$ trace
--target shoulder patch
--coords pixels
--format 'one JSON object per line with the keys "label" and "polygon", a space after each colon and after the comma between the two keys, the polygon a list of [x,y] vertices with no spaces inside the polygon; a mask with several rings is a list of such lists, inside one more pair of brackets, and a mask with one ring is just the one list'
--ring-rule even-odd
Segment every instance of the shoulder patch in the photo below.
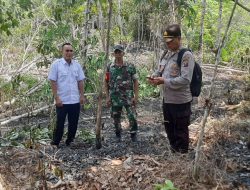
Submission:
{"label": "shoulder patch", "polygon": [[184,67],[188,67],[189,61],[191,57],[191,55],[189,54],[185,54],[183,57],[183,58],[182,62]]}

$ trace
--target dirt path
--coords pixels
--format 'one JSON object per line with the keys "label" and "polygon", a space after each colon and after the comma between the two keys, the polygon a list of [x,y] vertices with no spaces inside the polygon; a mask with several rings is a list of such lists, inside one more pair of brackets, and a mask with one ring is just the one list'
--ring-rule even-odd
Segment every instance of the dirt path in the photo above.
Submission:
{"label": "dirt path", "polygon": [[[104,124],[102,132],[103,141],[102,142],[103,147],[99,150],[96,149],[94,141],[85,141],[79,136],[76,140],[74,145],[70,147],[66,147],[62,141],[60,149],[50,146],[48,139],[38,146],[33,149],[28,149],[13,147],[5,148],[1,148],[0,155],[0,174],[4,178],[7,185],[12,189],[20,187],[20,189],[41,189],[46,185],[50,189],[75,189],[98,190],[102,189],[119,190],[130,190],[153,189],[155,184],[163,184],[166,179],[170,179],[179,189],[250,189],[250,153],[246,146],[246,139],[249,132],[249,121],[244,114],[240,115],[235,110],[231,111],[226,111],[224,102],[238,104],[242,100],[242,96],[240,92],[244,87],[243,83],[234,76],[219,74],[215,87],[214,106],[210,115],[206,129],[205,143],[203,147],[203,152],[200,164],[201,168],[200,179],[196,182],[192,177],[192,168],[194,160],[196,142],[199,131],[199,124],[202,119],[203,111],[203,98],[207,92],[211,75],[206,75],[204,82],[203,93],[197,104],[193,104],[192,124],[190,127],[190,136],[191,144],[189,153],[184,155],[176,154],[172,154],[169,148],[169,144],[162,123],[162,119],[161,102],[160,98],[148,99],[140,103],[137,109],[139,128],[138,143],[131,143],[128,126],[128,122],[124,119],[122,125],[123,130],[121,143],[116,143],[112,123],[110,119],[103,120]],[[79,131],[83,129],[94,133],[94,121],[86,121],[79,124]],[[43,116],[41,127],[48,125],[48,118]],[[109,115],[107,109],[103,115]],[[33,123],[37,123],[36,118]]]}

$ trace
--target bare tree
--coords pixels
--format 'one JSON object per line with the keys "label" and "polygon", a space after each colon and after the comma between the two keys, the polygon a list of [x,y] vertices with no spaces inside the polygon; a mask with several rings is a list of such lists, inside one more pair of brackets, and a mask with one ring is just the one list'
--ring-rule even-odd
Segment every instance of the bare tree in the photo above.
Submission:
{"label": "bare tree", "polygon": [[100,76],[99,74],[99,78],[101,82],[98,94],[98,106],[97,111],[96,128],[96,148],[99,149],[102,147],[101,142],[101,124],[102,106],[103,88],[105,80],[104,73],[105,69],[107,66],[107,64],[109,56],[109,52],[110,34],[111,23],[112,11],[113,4],[112,0],[109,0],[109,6],[108,23],[107,37],[106,44],[105,63],[103,68],[103,72],[101,72]]}
{"label": "bare tree", "polygon": [[175,0],[169,0],[169,7],[170,17],[171,15],[170,19],[170,23],[176,23],[177,22],[175,10],[176,9]]}
{"label": "bare tree", "polygon": [[81,56],[82,60],[84,60],[83,66],[84,64],[85,66],[87,54],[87,40],[89,32],[89,27],[88,27],[90,16],[90,0],[87,0],[87,5],[85,13],[85,19],[84,32],[84,36],[83,41],[81,45],[82,46],[81,49]]}
{"label": "bare tree", "polygon": [[203,119],[201,125],[201,129],[196,149],[195,160],[193,174],[194,178],[196,178],[197,179],[199,175],[198,176],[199,170],[199,165],[198,167],[200,156],[201,148],[203,140],[204,135],[204,131],[208,116],[209,116],[211,109],[212,103],[211,105],[211,100],[214,90],[213,91],[214,87],[215,80],[217,73],[218,65],[220,61],[221,55],[221,51],[224,46],[226,37],[227,37],[229,29],[233,16],[234,15],[237,3],[237,0],[236,0],[230,16],[228,24],[223,38],[221,42],[219,47],[218,52],[216,55],[215,67],[213,77],[212,79],[208,97],[206,100],[206,102],[204,110],[204,114]]}
{"label": "bare tree", "polygon": [[121,14],[121,0],[118,0],[118,24],[120,28],[120,35],[123,36],[124,34],[123,30],[123,26]]}
{"label": "bare tree", "polygon": [[222,13],[223,7],[222,0],[220,0],[219,3],[219,10],[218,25],[217,35],[216,42],[216,50],[218,48],[221,37],[221,33],[222,23]]}
{"label": "bare tree", "polygon": [[201,18],[200,29],[199,44],[198,50],[199,52],[198,60],[201,65],[203,61],[203,44],[204,28],[204,20],[206,12],[206,0],[202,0],[202,13]]}
{"label": "bare tree", "polygon": [[97,1],[98,13],[99,11],[98,18],[98,26],[100,30],[100,33],[102,45],[104,52],[105,50],[105,38],[104,23],[103,12],[103,8],[100,0]]}

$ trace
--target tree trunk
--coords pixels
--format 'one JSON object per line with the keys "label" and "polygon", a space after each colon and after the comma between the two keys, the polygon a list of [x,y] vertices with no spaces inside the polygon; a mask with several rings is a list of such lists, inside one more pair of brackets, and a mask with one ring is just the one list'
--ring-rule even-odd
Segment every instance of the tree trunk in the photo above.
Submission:
{"label": "tree trunk", "polygon": [[203,62],[203,43],[204,27],[204,20],[206,12],[206,0],[202,0],[202,8],[203,6],[201,18],[200,29],[199,44],[198,50],[199,52],[198,60],[201,65]]}
{"label": "tree trunk", "polygon": [[[124,34],[123,30],[123,26],[121,14],[121,0],[118,0],[118,24],[120,28],[120,35],[123,36]],[[121,41],[120,42],[121,44]]]}
{"label": "tree trunk", "polygon": [[170,23],[174,24],[172,23],[176,23],[177,19],[176,20],[175,8],[176,8],[175,4],[175,0],[170,0],[169,3],[169,4],[170,20],[169,18]]}
{"label": "tree trunk", "polygon": [[220,0],[219,3],[219,10],[218,25],[217,35],[216,42],[216,47],[215,45],[216,49],[218,49],[219,43],[221,38],[221,34],[222,22],[222,13],[223,7],[222,0]]}
{"label": "tree trunk", "polygon": [[141,42],[143,42],[144,30],[144,21],[143,10],[141,16],[142,16],[141,20],[142,18],[141,23]]}
{"label": "tree trunk", "polygon": [[84,31],[84,35],[83,42],[81,44],[81,60],[83,60],[83,66],[85,66],[87,54],[87,41],[89,30],[88,24],[89,20],[90,10],[90,0],[87,0],[87,5],[85,15],[85,17],[86,21],[85,19]]}
{"label": "tree trunk", "polygon": [[112,11],[112,7],[113,5],[112,0],[109,0],[109,7],[108,22],[107,37],[106,46],[105,63],[103,68],[103,72],[101,72],[100,76],[99,74],[99,78],[101,82],[98,94],[98,106],[97,111],[96,128],[96,148],[99,149],[102,147],[101,142],[101,122],[102,108],[102,104],[103,88],[105,80],[104,73],[106,69],[108,61],[109,55],[109,51],[110,33],[111,23]]}
{"label": "tree trunk", "polygon": [[209,115],[211,108],[211,100],[214,90],[213,91],[214,87],[215,80],[217,73],[217,68],[220,61],[221,54],[221,50],[224,46],[225,40],[227,36],[229,28],[231,24],[232,18],[234,14],[238,0],[235,0],[235,2],[226,30],[224,36],[218,50],[217,56],[216,54],[215,68],[210,88],[208,97],[206,100],[206,104],[204,110],[204,114],[202,122],[201,129],[197,145],[196,150],[194,167],[193,174],[194,178],[197,179],[199,175],[199,163],[201,148],[203,140],[204,135],[204,131],[207,120],[207,118]]}
{"label": "tree trunk", "polygon": [[104,21],[103,16],[103,10],[102,5],[100,1],[100,0],[97,1],[98,13],[99,11],[98,18],[98,23],[100,31],[101,40],[103,49],[105,52],[105,37],[104,24],[102,23],[104,23],[103,19]]}
{"label": "tree trunk", "polygon": [[[140,5],[138,5],[139,7],[138,22],[137,26],[138,24],[138,44],[140,44],[140,20],[141,14]],[[138,52],[138,49],[137,50]]]}

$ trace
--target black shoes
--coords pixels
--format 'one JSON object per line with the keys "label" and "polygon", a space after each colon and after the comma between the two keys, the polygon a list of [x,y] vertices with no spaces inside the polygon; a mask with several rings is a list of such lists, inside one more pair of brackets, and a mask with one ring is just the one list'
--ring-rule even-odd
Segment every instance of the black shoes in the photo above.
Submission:
{"label": "black shoes", "polygon": [[[131,133],[131,138],[132,142],[138,142],[137,137],[137,133]],[[121,133],[116,133],[116,142],[121,142]]]}
{"label": "black shoes", "polygon": [[70,144],[74,141],[70,140],[66,140],[65,142],[66,146],[70,146]]}
{"label": "black shoes", "polygon": [[58,148],[59,148],[59,143],[54,143],[56,142],[52,141],[51,140],[50,145],[55,146]]}
{"label": "black shoes", "polygon": [[121,142],[121,132],[116,132],[116,142]]}
{"label": "black shoes", "polygon": [[131,138],[132,142],[137,142],[138,141],[137,138],[137,133],[131,133]]}

